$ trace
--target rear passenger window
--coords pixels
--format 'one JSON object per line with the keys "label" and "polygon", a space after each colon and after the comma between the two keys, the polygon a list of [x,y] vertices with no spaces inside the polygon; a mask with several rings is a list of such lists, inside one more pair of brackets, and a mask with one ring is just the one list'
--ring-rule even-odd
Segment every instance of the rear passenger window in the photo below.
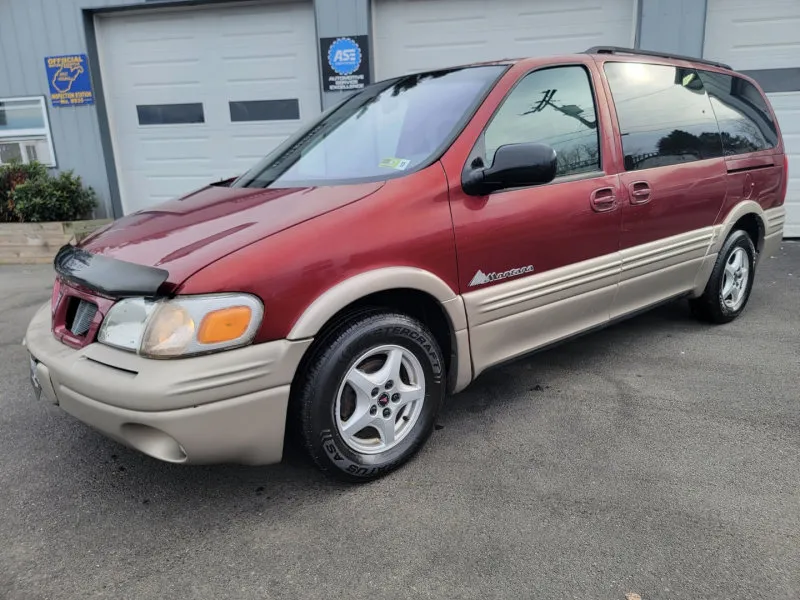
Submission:
{"label": "rear passenger window", "polygon": [[557,177],[600,170],[600,157],[598,137],[598,126],[592,90],[587,71],[579,66],[551,68],[536,71],[523,78],[507,97],[487,128],[484,136],[486,163],[489,167],[493,163],[495,151],[502,145],[533,142],[546,144],[554,148],[557,154]]}
{"label": "rear passenger window", "polygon": [[620,128],[626,170],[630,171],[683,163],[723,156],[718,126],[702,81],[694,69],[671,66],[628,62],[620,63],[608,62],[604,68],[612,93]]}
{"label": "rear passenger window", "polygon": [[777,144],[777,129],[764,98],[756,87],[744,79],[724,74],[706,71],[699,71],[699,75],[710,98],[721,132],[724,151],[727,156],[772,148]]}

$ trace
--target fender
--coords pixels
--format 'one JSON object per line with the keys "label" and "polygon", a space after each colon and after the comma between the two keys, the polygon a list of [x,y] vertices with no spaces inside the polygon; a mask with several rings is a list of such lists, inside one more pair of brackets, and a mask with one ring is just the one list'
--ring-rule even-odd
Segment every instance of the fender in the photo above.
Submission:
{"label": "fender", "polygon": [[745,215],[754,214],[759,218],[764,235],[760,249],[758,249],[759,259],[764,256],[770,256],[777,248],[781,240],[785,218],[785,208],[780,206],[764,210],[756,201],[748,200],[735,205],[728,213],[722,222],[714,226],[714,236],[703,263],[695,280],[695,285],[690,297],[699,297],[704,291],[712,272],[718,254],[736,222]]}
{"label": "fender", "polygon": [[306,308],[287,336],[288,340],[298,340],[314,337],[335,314],[349,305],[371,294],[396,289],[412,289],[426,293],[438,301],[448,316],[454,334],[456,355],[453,365],[456,370],[451,379],[454,393],[461,390],[472,380],[472,371],[466,313],[462,297],[454,292],[442,279],[427,271],[413,267],[387,267],[361,273],[339,283],[321,294]]}
{"label": "fender", "polygon": [[715,236],[711,246],[707,254],[717,254],[721,248],[731,231],[735,223],[742,217],[748,214],[754,214],[760,219],[763,228],[766,234],[766,223],[765,212],[761,206],[756,202],[751,200],[746,200],[737,204],[730,210],[721,223],[715,226]]}

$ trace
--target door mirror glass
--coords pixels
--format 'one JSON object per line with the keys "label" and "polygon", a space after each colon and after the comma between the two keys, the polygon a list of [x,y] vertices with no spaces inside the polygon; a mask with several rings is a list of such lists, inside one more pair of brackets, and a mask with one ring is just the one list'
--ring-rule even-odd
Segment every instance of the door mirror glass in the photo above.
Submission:
{"label": "door mirror glass", "polygon": [[478,167],[465,174],[462,187],[466,193],[473,195],[485,195],[498,190],[545,184],[550,182],[555,178],[557,171],[557,158],[556,151],[546,144],[530,143],[501,145],[496,151],[492,166],[486,169]]}

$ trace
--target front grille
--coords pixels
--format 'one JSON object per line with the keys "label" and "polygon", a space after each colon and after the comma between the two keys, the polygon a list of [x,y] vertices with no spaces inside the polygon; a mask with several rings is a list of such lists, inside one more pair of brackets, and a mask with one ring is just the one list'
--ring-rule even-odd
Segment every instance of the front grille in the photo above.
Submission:
{"label": "front grille", "polygon": [[68,314],[67,326],[70,332],[76,336],[84,336],[88,331],[94,318],[98,308],[95,304],[82,299],[72,298],[73,304],[77,303],[71,321]]}

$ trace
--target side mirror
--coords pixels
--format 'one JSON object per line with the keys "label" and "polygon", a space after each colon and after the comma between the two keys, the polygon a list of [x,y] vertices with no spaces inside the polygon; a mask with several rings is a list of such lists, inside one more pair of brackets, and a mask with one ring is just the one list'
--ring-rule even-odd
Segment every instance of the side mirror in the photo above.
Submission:
{"label": "side mirror", "polygon": [[503,189],[536,185],[548,183],[554,179],[557,171],[556,151],[546,144],[530,143],[501,145],[495,152],[493,165],[489,168],[478,167],[464,173],[462,177],[462,187],[468,195],[484,195]]}

